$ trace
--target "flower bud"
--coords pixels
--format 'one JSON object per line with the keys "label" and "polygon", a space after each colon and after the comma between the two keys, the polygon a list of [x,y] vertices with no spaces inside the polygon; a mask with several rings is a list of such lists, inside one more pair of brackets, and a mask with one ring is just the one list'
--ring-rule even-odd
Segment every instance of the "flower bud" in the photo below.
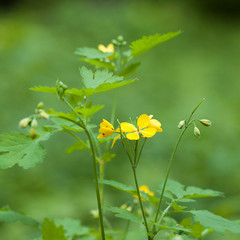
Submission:
{"label": "flower bud", "polygon": [[37,128],[38,124],[37,120],[34,118],[31,122],[31,127],[33,128]]}
{"label": "flower bud", "polygon": [[196,137],[200,137],[200,131],[195,125],[194,130],[194,134]]}
{"label": "flower bud", "polygon": [[31,128],[29,136],[33,139],[34,139],[38,136],[37,135],[35,128]]}
{"label": "flower bud", "polygon": [[117,38],[117,39],[119,42],[123,42],[124,39],[122,35],[119,35]]}
{"label": "flower bud", "polygon": [[207,126],[211,126],[211,121],[207,119],[202,119],[200,120],[201,124],[204,124],[202,125],[209,127]]}
{"label": "flower bud", "polygon": [[90,213],[94,219],[100,218],[99,217],[99,211],[97,210],[91,210]]}
{"label": "flower bud", "polygon": [[48,120],[49,119],[49,115],[43,110],[41,109],[40,108],[39,113],[40,118],[42,118]]}
{"label": "flower bud", "polygon": [[44,106],[43,102],[39,102],[37,106],[37,109],[43,109],[43,105]]}
{"label": "flower bud", "polygon": [[181,120],[178,125],[178,128],[181,129],[182,129],[182,128],[185,124],[185,120]]}
{"label": "flower bud", "polygon": [[26,128],[26,127],[29,123],[31,120],[31,119],[27,117],[27,118],[22,119],[19,123],[19,126],[22,128]]}

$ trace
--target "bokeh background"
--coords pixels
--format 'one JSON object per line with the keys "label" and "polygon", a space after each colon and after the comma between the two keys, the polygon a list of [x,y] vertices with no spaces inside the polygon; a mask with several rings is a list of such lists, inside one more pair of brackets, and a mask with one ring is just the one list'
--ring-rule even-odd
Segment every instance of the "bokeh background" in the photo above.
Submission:
{"label": "bokeh background", "polygon": [[[153,191],[163,181],[170,156],[180,131],[176,127],[179,121],[186,118],[198,102],[205,96],[206,100],[197,112],[196,117],[212,119],[213,124],[211,128],[200,127],[202,138],[196,139],[190,130],[186,135],[177,154],[170,177],[184,184],[213,189],[224,192],[225,198],[200,201],[196,208],[207,209],[232,220],[240,220],[240,150],[239,145],[240,123],[240,4],[238,0],[166,1],[157,0],[139,1],[112,1],[94,0],[76,1],[72,0],[32,1],[0,1],[0,132],[19,131],[18,126],[19,120],[32,113],[39,101],[44,101],[46,108],[54,108],[59,111],[67,108],[53,95],[31,92],[28,88],[39,85],[54,86],[57,78],[72,87],[82,87],[78,69],[82,64],[73,52],[79,47],[96,47],[100,42],[106,45],[121,33],[129,43],[145,35],[182,30],[182,34],[176,38],[160,45],[153,50],[139,57],[142,64],[133,77],[140,78],[136,83],[110,93],[100,94],[92,99],[106,107],[96,115],[95,121],[99,123],[102,118],[110,119],[113,99],[116,98],[116,117],[123,121],[138,116],[143,113],[151,114],[162,122],[164,131],[147,142],[138,171],[141,184],[147,184]],[[88,152],[83,151],[67,155],[64,150],[74,142],[67,134],[60,134],[52,137],[45,145],[48,151],[45,161],[32,169],[26,170],[16,167],[6,170],[0,170],[0,206],[8,205],[14,210],[23,212],[40,221],[45,217],[56,218],[67,217],[80,218],[84,224],[97,224],[96,220],[92,219],[89,211],[96,208],[95,194],[92,171],[92,163]],[[112,151],[117,153],[117,157],[106,166],[106,178],[120,181],[129,185],[134,185],[128,160],[118,142]],[[34,239],[35,232],[15,222],[15,224],[0,224],[0,239],[9,240],[17,240]],[[110,188],[106,188],[106,203],[118,206],[130,200],[129,195],[121,194]],[[240,237],[229,233],[224,236],[210,235],[207,239],[221,239],[236,240]]]}

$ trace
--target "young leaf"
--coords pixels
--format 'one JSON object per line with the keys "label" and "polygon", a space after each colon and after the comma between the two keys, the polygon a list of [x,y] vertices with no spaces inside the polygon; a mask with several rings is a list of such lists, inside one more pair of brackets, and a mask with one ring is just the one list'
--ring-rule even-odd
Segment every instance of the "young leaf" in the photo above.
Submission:
{"label": "young leaf", "polygon": [[9,207],[3,207],[5,208],[0,208],[0,222],[4,222],[11,223],[19,221],[25,225],[28,225],[37,228],[39,227],[39,222],[21,213],[16,212],[12,211]]}
{"label": "young leaf", "polygon": [[92,106],[88,108],[75,108],[75,110],[79,113],[80,113],[86,117],[87,118],[88,118],[100,110],[105,106],[103,105],[98,105],[96,106]]}
{"label": "young leaf", "polygon": [[50,115],[61,117],[67,119],[74,120],[72,121],[76,120],[77,117],[75,113],[74,112],[70,113],[61,112],[57,112],[53,109],[49,109],[51,110],[46,110],[45,112]]}
{"label": "young leaf", "polygon": [[141,218],[125,209],[123,209],[116,207],[108,206],[104,206],[103,209],[109,211],[114,212],[112,213],[116,213],[115,216],[121,218],[129,220],[132,222],[136,223],[140,223],[142,222]]}
{"label": "young leaf", "polygon": [[30,88],[30,90],[35,91],[49,93],[57,93],[57,91],[55,87],[51,87],[41,86],[36,86],[38,87],[34,87]]}
{"label": "young leaf", "polygon": [[130,48],[132,48],[131,53],[132,56],[135,57],[140,55],[148,51],[159,44],[171,39],[175,37],[180,34],[180,31],[176,31],[178,32],[168,32],[170,33],[159,35],[161,34],[157,34],[150,36],[143,36],[142,38],[131,43]]}
{"label": "young leaf", "polygon": [[66,238],[65,233],[63,226],[61,225],[57,227],[53,220],[52,221],[46,218],[44,221],[42,228],[42,239],[45,240],[67,240],[67,236]]}
{"label": "young leaf", "polygon": [[206,210],[191,210],[193,211],[188,211],[193,214],[194,218],[194,221],[199,222],[203,227],[211,229],[221,234],[223,234],[227,231],[240,235],[240,224],[229,220],[222,217],[214,214]]}
{"label": "young leaf", "polygon": [[5,133],[0,135],[0,152],[6,152],[0,155],[0,168],[3,169],[11,168],[16,164],[26,169],[33,167],[38,163],[42,162],[46,154],[46,150],[39,142],[46,140],[50,137],[50,132],[43,131],[43,135],[42,133],[39,138],[33,139],[21,133],[14,132],[10,133]]}
{"label": "young leaf", "polygon": [[66,151],[69,155],[70,154],[75,151],[78,150],[90,149],[89,148],[89,146],[87,142],[85,141],[79,140],[79,141],[75,143],[71,146],[66,149]]}
{"label": "young leaf", "polygon": [[88,88],[92,88],[96,89],[98,87],[102,84],[107,83],[113,83],[124,80],[123,79],[123,77],[116,76],[116,74],[114,77],[113,73],[105,69],[103,70],[98,70],[94,73],[89,69],[83,66],[80,70],[80,74],[82,78],[82,81],[85,87]]}
{"label": "young leaf", "polygon": [[68,238],[72,239],[74,236],[78,235],[83,235],[89,233],[89,228],[82,225],[81,226],[81,222],[78,220],[73,219],[69,218],[64,218],[66,219],[54,219],[54,222],[57,227],[63,226],[64,230],[65,230],[65,234]]}
{"label": "young leaf", "polygon": [[105,53],[94,48],[82,47],[84,48],[78,48],[75,52],[75,54],[86,57],[86,58],[91,59],[101,59],[109,57],[115,54],[112,52],[105,52]]}

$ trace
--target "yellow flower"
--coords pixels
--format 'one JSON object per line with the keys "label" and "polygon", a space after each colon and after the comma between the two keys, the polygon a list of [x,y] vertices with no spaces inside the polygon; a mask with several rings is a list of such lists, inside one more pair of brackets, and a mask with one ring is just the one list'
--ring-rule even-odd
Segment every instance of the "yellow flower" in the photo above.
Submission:
{"label": "yellow flower", "polygon": [[153,115],[150,115],[149,118],[150,118],[150,122],[148,126],[149,127],[151,127],[156,128],[157,132],[162,132],[163,131],[161,127],[161,123],[157,120],[156,119],[152,119]]}
{"label": "yellow flower", "polygon": [[[116,132],[120,133],[119,128],[114,131],[114,128],[112,124],[107,121],[108,120],[103,119],[103,122],[100,123],[100,127],[99,131],[100,133],[97,138],[98,139],[110,136],[111,135],[115,132]],[[112,142],[111,148],[113,147],[116,141],[120,136],[120,134],[118,135],[113,139],[113,144]]]}
{"label": "yellow flower", "polygon": [[[126,132],[129,133],[125,136],[130,140],[137,140],[141,137],[139,137],[140,132],[143,136],[144,137],[148,138],[154,136],[157,131],[156,122],[150,122],[151,119],[150,118],[147,114],[143,114],[138,118],[137,123],[137,128],[132,124],[125,122],[124,122],[120,124],[121,130],[122,132]],[[157,120],[156,121],[159,123]],[[159,128],[159,125],[158,126]]]}
{"label": "yellow flower", "polygon": [[98,50],[102,51],[100,52],[109,53],[114,52],[114,45],[111,43],[107,45],[109,46],[106,47],[102,44],[98,45]]}
{"label": "yellow flower", "polygon": [[[143,185],[139,187],[139,191],[142,191],[147,194],[151,196],[154,196],[154,192],[150,191],[148,187],[145,185]],[[147,201],[145,199],[141,198],[142,201]],[[138,199],[138,196],[134,195],[134,197]]]}

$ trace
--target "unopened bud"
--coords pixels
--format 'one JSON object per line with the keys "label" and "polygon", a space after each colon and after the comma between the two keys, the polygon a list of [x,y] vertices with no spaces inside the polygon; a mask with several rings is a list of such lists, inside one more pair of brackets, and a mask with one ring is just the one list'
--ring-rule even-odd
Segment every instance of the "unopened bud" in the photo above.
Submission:
{"label": "unopened bud", "polygon": [[121,35],[120,34],[117,38],[118,41],[121,42],[124,40],[123,36]]}
{"label": "unopened bud", "polygon": [[33,139],[34,139],[38,136],[37,135],[35,128],[31,128],[29,136]]}
{"label": "unopened bud", "polygon": [[195,125],[194,130],[194,134],[196,137],[200,137],[200,131]]}
{"label": "unopened bud", "polygon": [[31,120],[31,119],[27,117],[27,118],[22,119],[19,123],[19,126],[22,128],[26,128],[26,127],[29,123]]}
{"label": "unopened bud", "polygon": [[49,119],[49,115],[43,110],[41,110],[40,108],[39,113],[40,118],[43,118],[47,120]]}
{"label": "unopened bud", "polygon": [[181,129],[182,129],[182,128],[185,124],[185,120],[181,120],[178,125],[178,128]]}
{"label": "unopened bud", "polygon": [[203,125],[209,127],[207,126],[211,126],[211,121],[207,119],[201,119],[200,121]]}
{"label": "unopened bud", "polygon": [[40,102],[39,104],[38,102],[37,109],[43,109],[44,104],[42,103],[44,102]]}
{"label": "unopened bud", "polygon": [[38,124],[37,120],[34,118],[31,122],[31,127],[33,128],[37,128]]}

